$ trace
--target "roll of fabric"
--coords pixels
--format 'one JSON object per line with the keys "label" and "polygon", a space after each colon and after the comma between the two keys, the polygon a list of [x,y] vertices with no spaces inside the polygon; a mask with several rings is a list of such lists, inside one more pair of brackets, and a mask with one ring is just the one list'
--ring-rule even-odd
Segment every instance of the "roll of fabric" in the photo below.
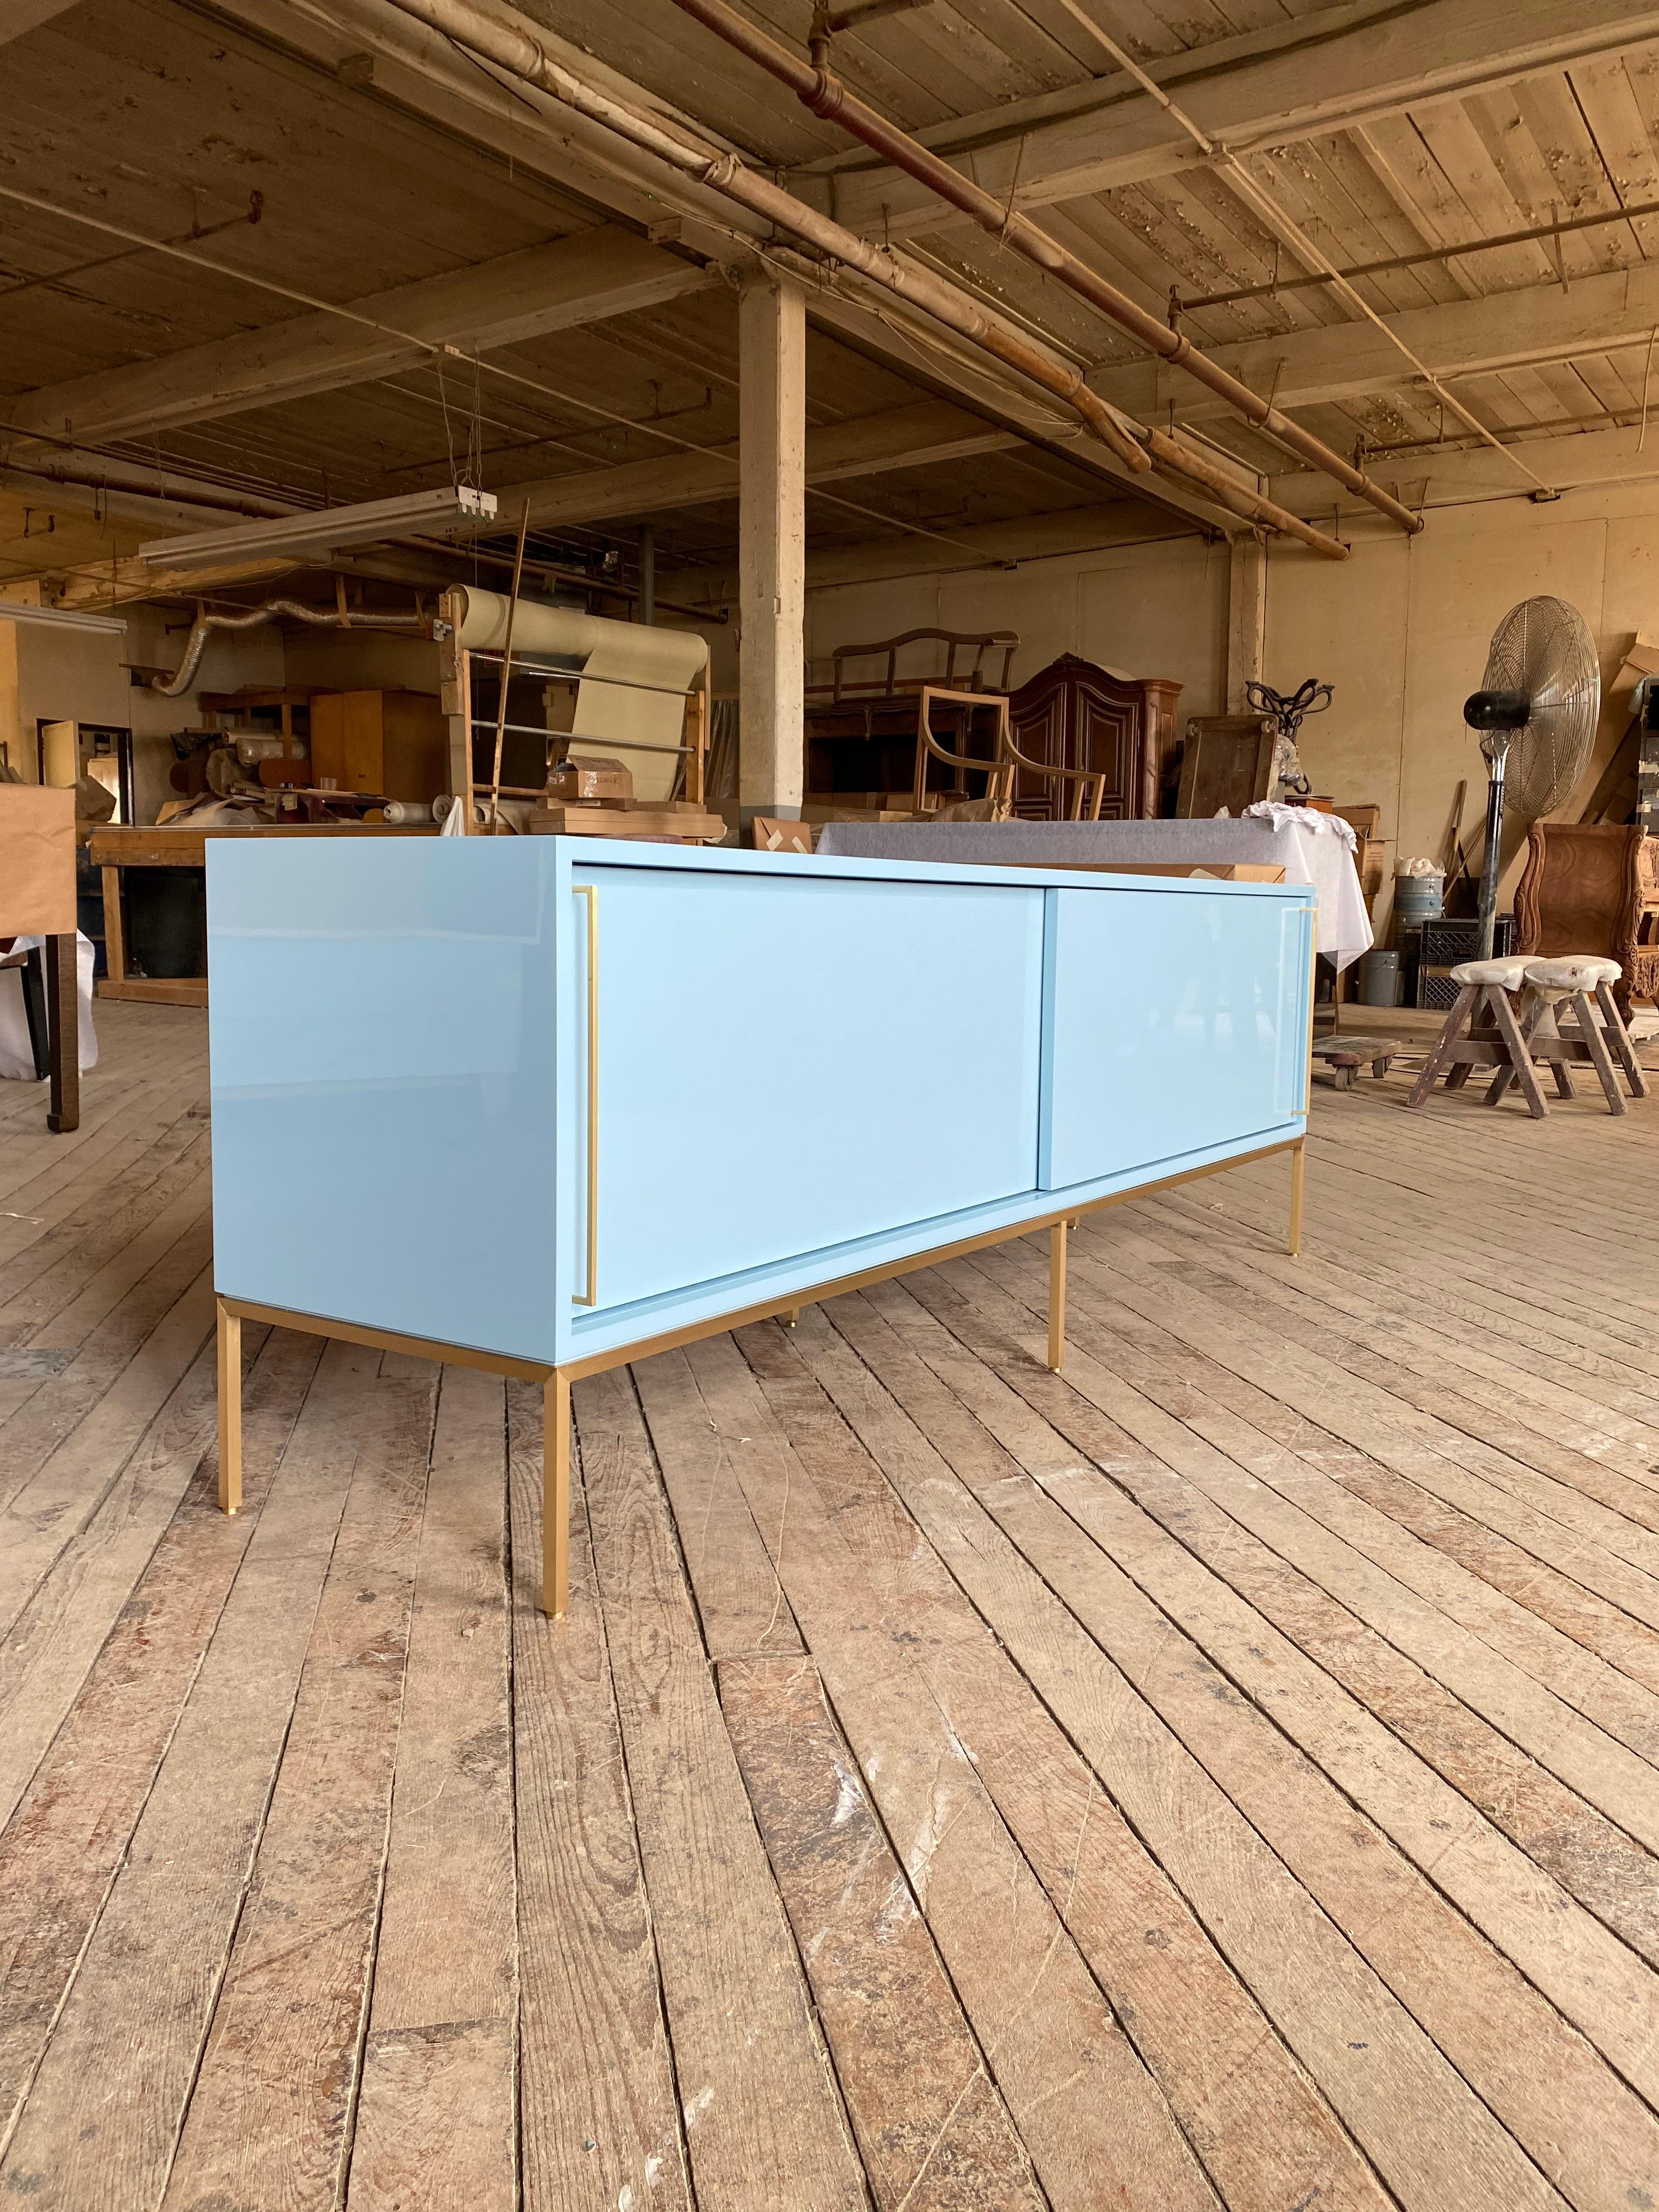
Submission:
{"label": "roll of fabric", "polygon": [[[685,696],[708,665],[708,642],[696,632],[608,620],[571,610],[520,600],[512,625],[514,659],[568,664],[579,678],[573,736],[620,757],[634,775],[635,797],[642,803],[659,804],[670,798],[681,761],[673,750],[684,742]],[[467,651],[505,651],[511,602],[504,594],[465,586],[456,595],[465,603],[457,640]]]}

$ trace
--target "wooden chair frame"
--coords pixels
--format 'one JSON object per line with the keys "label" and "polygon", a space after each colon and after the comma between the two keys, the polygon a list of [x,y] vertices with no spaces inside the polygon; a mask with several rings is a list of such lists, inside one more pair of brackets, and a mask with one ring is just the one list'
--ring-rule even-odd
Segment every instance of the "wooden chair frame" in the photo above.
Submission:
{"label": "wooden chair frame", "polygon": [[[1007,697],[1004,695],[955,690],[931,684],[923,686],[919,695],[913,803],[918,815],[933,811],[935,803],[926,790],[927,761],[932,757],[957,769],[969,769],[988,776],[987,796],[1002,816],[1011,808],[1014,774]],[[997,717],[996,744],[989,757],[957,754],[941,744],[932,731],[931,714],[936,702],[963,708],[970,717],[973,712],[990,710]]]}
{"label": "wooden chair frame", "polygon": [[1069,782],[1075,787],[1067,820],[1097,822],[1100,818],[1105,794],[1107,779],[1105,771],[1048,764],[1033,760],[1020,752],[1013,742],[1011,725],[1005,733],[1006,755],[1012,767],[1063,783]]}
{"label": "wooden chair frame", "polygon": [[[918,734],[913,802],[918,814],[932,810],[926,787],[927,762],[932,757],[954,768],[975,769],[988,775],[988,794],[1001,816],[1011,812],[1016,775],[1018,769],[1074,787],[1068,818],[1075,822],[1100,820],[1107,780],[1104,771],[1046,764],[1023,755],[1013,743],[1008,700],[1000,695],[957,691],[928,684],[919,696]],[[968,714],[989,708],[998,715],[995,750],[989,758],[952,753],[939,743],[931,726],[932,708],[938,701],[964,708]]]}

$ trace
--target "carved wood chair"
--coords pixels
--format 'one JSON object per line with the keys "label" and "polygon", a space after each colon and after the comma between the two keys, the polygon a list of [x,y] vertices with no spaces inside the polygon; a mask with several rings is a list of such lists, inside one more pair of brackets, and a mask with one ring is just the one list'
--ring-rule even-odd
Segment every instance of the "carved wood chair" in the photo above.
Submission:
{"label": "carved wood chair", "polygon": [[1592,957],[1610,959],[1623,971],[1613,992],[1621,1018],[1628,1018],[1632,997],[1659,998],[1659,838],[1645,836],[1639,825],[1534,823],[1528,831],[1528,858],[1514,900],[1520,951],[1548,958]]}

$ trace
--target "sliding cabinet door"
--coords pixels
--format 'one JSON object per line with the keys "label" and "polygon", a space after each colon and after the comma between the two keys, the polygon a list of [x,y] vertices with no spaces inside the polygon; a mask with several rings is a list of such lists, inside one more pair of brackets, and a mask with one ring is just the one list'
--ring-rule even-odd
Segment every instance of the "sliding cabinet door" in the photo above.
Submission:
{"label": "sliding cabinet door", "polygon": [[[1036,1188],[1043,897],[1040,890],[598,865],[577,870],[576,923],[584,938],[592,908],[599,1036],[597,1116],[587,1128],[585,1072],[578,1082],[568,1225],[576,1285],[603,1310],[781,1263]],[[591,1282],[587,1278],[588,1143],[597,1170]],[[567,1026],[580,1058],[586,1034],[585,1006]],[[587,971],[585,948],[574,965],[579,994]]]}
{"label": "sliding cabinet door", "polygon": [[1049,1190],[1179,1162],[1184,1156],[1231,1146],[1240,1150],[1301,1115],[1304,1106],[1312,916],[1304,895],[1243,896],[1182,886],[1165,889],[1093,888],[1051,891],[1044,1043],[1044,1099],[1040,1184]]}

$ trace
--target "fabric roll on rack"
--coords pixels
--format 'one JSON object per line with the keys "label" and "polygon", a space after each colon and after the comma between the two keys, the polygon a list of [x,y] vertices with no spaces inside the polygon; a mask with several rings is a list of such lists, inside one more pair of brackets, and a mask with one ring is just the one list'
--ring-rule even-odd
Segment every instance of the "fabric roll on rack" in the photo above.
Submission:
{"label": "fabric roll on rack", "polygon": [[[520,599],[512,618],[512,642],[514,667],[577,682],[572,737],[621,758],[633,774],[635,795],[641,803],[660,804],[671,797],[681,763],[686,697],[708,665],[708,641],[696,632],[615,621]],[[454,593],[465,607],[457,631],[459,645],[471,653],[501,654],[506,649],[511,601],[506,595],[466,586]]]}

